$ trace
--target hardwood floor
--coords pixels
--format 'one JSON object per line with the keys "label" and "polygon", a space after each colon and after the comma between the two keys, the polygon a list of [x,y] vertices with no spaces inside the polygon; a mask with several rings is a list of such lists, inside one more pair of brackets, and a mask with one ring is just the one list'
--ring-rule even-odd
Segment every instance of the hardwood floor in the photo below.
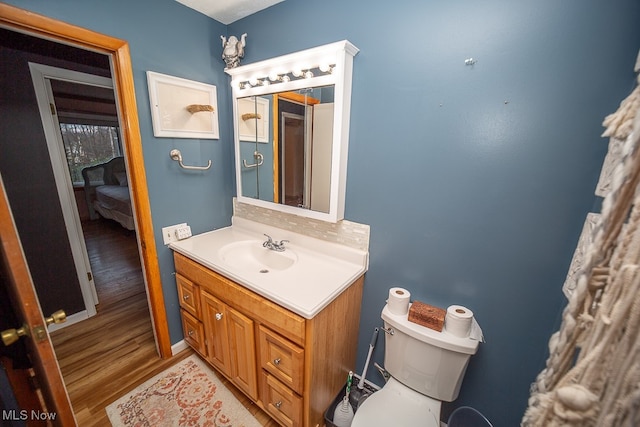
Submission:
{"label": "hardwood floor", "polygon": [[[169,359],[163,360],[158,357],[153,336],[135,234],[120,227],[117,223],[107,220],[83,222],[84,233],[99,300],[96,316],[52,333],[52,339],[63,376],[79,426],[111,426],[104,407],[147,380],[194,353],[189,349]],[[276,423],[224,378],[220,379],[238,399],[258,420],[263,426],[276,427]]]}

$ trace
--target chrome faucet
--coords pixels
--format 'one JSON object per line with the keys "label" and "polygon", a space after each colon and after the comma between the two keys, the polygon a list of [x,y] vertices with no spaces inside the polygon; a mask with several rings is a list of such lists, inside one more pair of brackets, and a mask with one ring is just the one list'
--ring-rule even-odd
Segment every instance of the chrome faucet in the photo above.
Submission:
{"label": "chrome faucet", "polygon": [[276,251],[281,252],[285,251],[285,247],[284,245],[290,241],[288,240],[281,240],[280,242],[274,241],[272,239],[270,235],[264,234],[267,238],[267,240],[263,243],[263,247]]}

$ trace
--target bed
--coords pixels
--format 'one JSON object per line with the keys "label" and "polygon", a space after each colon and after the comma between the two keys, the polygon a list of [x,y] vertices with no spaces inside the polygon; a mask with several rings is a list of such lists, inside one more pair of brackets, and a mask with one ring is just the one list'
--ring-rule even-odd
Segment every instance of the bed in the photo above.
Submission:
{"label": "bed", "polygon": [[133,215],[124,159],[123,157],[115,157],[108,162],[84,168],[82,172],[86,200],[89,211],[90,220],[98,219],[99,216],[116,221],[125,228],[129,230],[135,230]]}

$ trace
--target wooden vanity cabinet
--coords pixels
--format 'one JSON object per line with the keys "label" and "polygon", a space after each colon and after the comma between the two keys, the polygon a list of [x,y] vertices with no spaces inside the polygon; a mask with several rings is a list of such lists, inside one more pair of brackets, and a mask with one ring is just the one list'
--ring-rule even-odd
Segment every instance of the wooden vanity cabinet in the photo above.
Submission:
{"label": "wooden vanity cabinet", "polygon": [[[201,343],[187,336],[188,331],[185,327],[185,341],[283,427],[320,427],[324,425],[324,413],[346,381],[348,371],[354,369],[357,348],[358,328],[363,287],[363,276],[358,279],[312,319],[306,319],[178,253],[174,253],[183,324],[188,321],[200,322],[204,330]],[[183,304],[183,292],[186,296],[192,288],[198,295],[201,309],[187,309],[187,301],[194,301],[196,297],[190,295]],[[199,352],[197,346],[202,343],[204,349]]]}

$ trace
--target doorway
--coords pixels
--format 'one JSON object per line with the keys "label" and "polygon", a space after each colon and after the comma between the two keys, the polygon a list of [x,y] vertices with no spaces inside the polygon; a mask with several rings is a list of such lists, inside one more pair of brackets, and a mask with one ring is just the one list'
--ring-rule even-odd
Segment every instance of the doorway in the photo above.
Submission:
{"label": "doorway", "polygon": [[[80,51],[76,48],[57,45],[50,41],[0,29],[3,48],[2,58],[14,80],[21,83],[32,80],[33,86],[23,85],[15,90],[21,97],[26,97],[34,90],[38,115],[29,112],[20,116],[33,130],[29,135],[29,142],[21,145],[29,168],[9,154],[13,161],[1,161],[0,168],[4,176],[11,178],[6,183],[10,199],[14,201],[14,213],[36,288],[40,305],[46,314],[62,308],[67,314],[67,321],[59,325],[51,325],[49,332],[81,322],[95,315],[98,299],[78,208],[87,202],[85,196],[77,197],[78,190],[85,191],[82,175],[83,169],[116,157],[123,159],[125,145],[120,143],[118,115],[108,58],[103,54]],[[72,131],[79,128],[89,131],[108,131],[106,148],[97,137],[101,134],[87,135]],[[105,245],[94,245],[93,254],[94,263],[109,259],[109,254],[96,249]],[[137,265],[136,277],[142,277],[139,255],[134,253],[132,259]],[[4,151],[10,151],[15,143],[5,140],[0,143]],[[29,79],[23,75],[25,61],[28,66]],[[129,238],[137,249],[135,234],[130,233]],[[8,119],[15,119],[20,113],[9,112]],[[47,230],[56,231],[48,238],[43,236]],[[103,272],[100,278],[103,284],[109,284]],[[129,196],[129,187],[119,187]],[[23,103],[32,108],[33,101]],[[114,273],[110,280],[119,280]],[[122,268],[114,263],[114,270]],[[60,66],[43,65],[43,62]],[[148,324],[149,316],[147,308],[146,315]],[[41,154],[48,153],[48,159]],[[35,214],[39,221],[33,221]]]}
{"label": "doorway", "polygon": [[[152,317],[153,335],[157,344],[157,353],[164,358],[171,357],[171,349],[158,263],[150,209],[133,83],[133,74],[128,45],[125,41],[84,29],[0,3],[0,28],[54,41],[65,46],[72,46],[84,50],[103,53],[110,65],[115,85],[115,89],[119,112],[126,122],[122,129],[123,137],[128,143],[124,151],[130,168],[130,182],[137,227],[136,240],[142,262],[148,301]],[[29,161],[33,160],[34,153],[25,152],[22,143],[26,141],[25,136],[18,133],[13,140],[14,146],[4,153],[1,160],[8,161],[8,154],[11,150],[18,161],[25,165],[25,173],[31,172]],[[13,121],[3,120],[2,132],[5,136],[11,129],[15,135],[23,117],[15,117]],[[58,236],[49,235],[49,229],[42,237],[47,242],[56,240]],[[41,215],[36,209],[32,209],[34,222],[41,221]],[[19,108],[9,108],[4,112],[22,113],[26,111]],[[5,107],[12,91],[3,92]],[[51,369],[55,368],[55,364],[47,365]],[[16,194],[29,196],[28,192]],[[14,76],[10,76],[11,80],[15,85]],[[11,101],[22,101],[11,97]]]}
{"label": "doorway", "polygon": [[307,198],[305,192],[305,160],[306,156],[305,119],[303,115],[286,112],[281,112],[281,124],[282,134],[280,146],[280,151],[281,179],[282,187],[281,192],[284,196],[283,203],[290,206],[308,208],[305,204]]}
{"label": "doorway", "polygon": [[[76,313],[63,305],[59,307],[66,311],[68,321],[56,326],[65,327],[96,315],[96,306],[99,301],[83,235],[80,208],[89,213],[88,197],[83,197],[87,189],[82,179],[86,168],[122,156],[122,144],[119,135],[119,123],[111,78],[77,71],[67,68],[55,67],[29,61],[29,67],[43,129],[60,206],[85,309]],[[47,299],[49,290],[41,284],[39,291]],[[35,268],[48,267],[49,262],[36,263]],[[31,38],[31,44],[50,43]],[[15,44],[27,36],[17,35]],[[96,177],[96,181],[104,182],[104,177]],[[75,288],[69,287],[67,292],[75,292]],[[45,299],[41,304],[45,306],[50,302]],[[122,189],[129,196],[128,187]],[[27,57],[31,54],[24,52]]]}
{"label": "doorway", "polygon": [[[67,321],[60,325],[65,327],[95,315],[98,301],[79,212],[79,206],[87,213],[92,206],[85,194],[88,188],[83,179],[87,170],[119,159],[120,168],[109,176],[87,176],[88,180],[99,189],[120,190],[116,195],[124,194],[123,209],[128,209],[130,221],[125,225],[132,230],[130,189],[126,177],[126,168],[118,115],[108,61],[106,55],[55,45],[49,41],[0,29],[4,47],[2,56],[12,77],[19,82],[26,82],[22,66],[27,63],[33,89],[25,86],[14,90],[25,98],[34,90],[39,117],[31,113],[22,115],[23,120],[30,123],[33,129],[23,147],[31,171],[20,161],[2,162],[0,166],[4,176],[10,177],[7,187],[13,200],[16,219],[42,308],[45,313],[63,309],[67,314]],[[117,173],[123,173],[125,186],[106,186]],[[55,238],[43,239],[42,235],[48,230],[58,230]],[[0,142],[4,150],[10,150],[14,144],[11,140]],[[40,221],[31,221],[33,211],[37,212]],[[51,66],[42,63],[54,63],[62,66]],[[9,112],[10,119],[19,114]],[[96,215],[85,220],[100,218]],[[63,221],[57,213],[59,207]],[[30,108],[33,102],[25,101]],[[75,268],[76,278],[71,274]]]}
{"label": "doorway", "polygon": [[122,128],[123,138],[128,142],[125,151],[130,170],[130,182],[133,198],[132,203],[135,213],[137,228],[137,241],[141,256],[153,326],[153,330],[160,356],[166,358],[171,356],[171,346],[167,321],[150,208],[143,154],[133,80],[133,72],[128,44],[126,41],[62,22],[8,5],[0,3],[0,27],[13,31],[53,41],[61,45],[73,46],[81,50],[104,53],[108,59],[112,73],[119,113],[126,119],[126,126]]}

